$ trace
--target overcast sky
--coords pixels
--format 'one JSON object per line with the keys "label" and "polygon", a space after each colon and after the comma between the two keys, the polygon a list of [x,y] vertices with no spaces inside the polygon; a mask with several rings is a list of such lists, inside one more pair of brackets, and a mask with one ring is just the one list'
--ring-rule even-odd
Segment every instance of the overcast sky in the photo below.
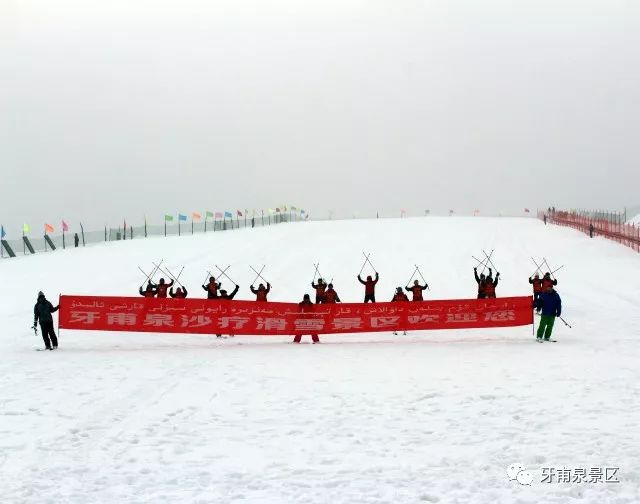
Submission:
{"label": "overcast sky", "polygon": [[126,218],[131,222],[160,221],[164,213],[268,207],[288,203],[307,208],[318,217],[334,209],[337,214],[397,213],[401,207],[418,214],[425,209],[492,212],[548,205],[617,208],[640,203],[640,2],[629,0],[398,0],[244,0],[0,0],[0,222],[15,232],[25,220],[35,229],[62,218],[94,228]]}

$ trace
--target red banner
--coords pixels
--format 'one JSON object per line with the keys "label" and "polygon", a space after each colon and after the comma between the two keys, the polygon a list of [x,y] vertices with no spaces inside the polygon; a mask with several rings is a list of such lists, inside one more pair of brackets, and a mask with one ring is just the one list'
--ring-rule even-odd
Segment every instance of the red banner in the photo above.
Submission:
{"label": "red banner", "polygon": [[215,300],[199,299],[170,299],[118,297],[60,296],[59,328],[83,330],[209,334],[262,335],[324,334],[391,331],[504,327],[533,324],[532,300],[531,296],[479,300],[475,299],[365,304],[361,303],[312,305],[311,311],[302,312],[296,303]]}

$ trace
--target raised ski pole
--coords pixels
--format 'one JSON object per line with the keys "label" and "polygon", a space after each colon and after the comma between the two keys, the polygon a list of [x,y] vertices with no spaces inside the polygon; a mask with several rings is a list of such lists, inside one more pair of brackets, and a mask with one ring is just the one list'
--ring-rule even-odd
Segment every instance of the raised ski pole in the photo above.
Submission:
{"label": "raised ski pole", "polygon": [[315,268],[314,276],[312,282],[315,282],[316,276],[317,274],[319,278],[324,278],[319,271],[319,263],[317,264],[313,264]]}
{"label": "raised ski pole", "polygon": [[[146,280],[144,281],[150,282],[151,282],[153,277],[157,272],[159,268],[160,267],[154,264],[153,262],[154,266],[156,266],[155,268],[150,275],[145,273],[138,265],[138,269],[146,276]],[[162,259],[160,262],[160,266],[163,262],[163,261]],[[144,286],[144,282],[143,282],[142,286]]]}
{"label": "raised ski pole", "polygon": [[[371,254],[367,255],[365,255],[366,259],[366,262],[368,262],[370,266],[371,266],[375,273],[377,273],[377,271],[376,269],[370,260],[370,256]],[[364,256],[364,251],[363,254]]]}
{"label": "raised ski pole", "polygon": [[[476,268],[480,267],[482,264],[482,266],[486,266],[486,258],[482,260],[482,261],[478,259],[474,256],[472,255],[471,257],[478,263],[476,266]],[[481,271],[484,271],[484,267],[483,270]]]}
{"label": "raised ski pole", "polygon": [[362,272],[368,261],[369,255],[366,255],[363,251],[363,255],[365,256],[365,261],[364,261],[361,269],[358,275],[359,277],[362,273]]}
{"label": "raised ski pole", "polygon": [[564,324],[570,328],[572,328],[572,326],[565,321],[561,316],[557,317],[560,318],[560,319]]}
{"label": "raised ski pole", "polygon": [[486,251],[485,253],[483,249],[483,252],[487,258],[487,259],[484,264],[481,273],[482,274],[490,261],[492,256],[494,252],[494,249],[492,249],[490,254],[487,257]]}
{"label": "raised ski pole", "polygon": [[415,267],[411,276],[406,284],[406,285],[408,288],[411,281],[415,275],[416,272],[418,268],[416,265],[414,265]]}
{"label": "raised ski pole", "polygon": [[184,285],[179,282],[179,279],[181,275],[184,270],[184,265],[177,277],[167,268],[161,269],[161,271],[162,271],[170,277],[176,283],[182,287],[184,287]]}
{"label": "raised ski pole", "polygon": [[239,285],[229,277],[226,273],[226,272],[230,267],[230,265],[228,266],[223,270],[218,266],[216,264],[215,266],[220,272],[220,274],[224,276],[235,285]]}
{"label": "raised ski pole", "polygon": [[485,251],[483,249],[483,253],[487,256],[488,261],[496,272],[497,273],[498,273],[498,269],[496,268],[494,264],[491,260],[491,256],[493,253],[493,249],[490,255],[487,255]]}
{"label": "raised ski pole", "polygon": [[538,265],[538,264],[532,256],[531,259],[536,266],[538,268],[532,274],[529,278],[531,278],[537,272],[540,274],[542,274],[542,271],[540,265]]}
{"label": "raised ski pole", "polygon": [[250,269],[252,269],[257,276],[251,284],[252,287],[258,279],[258,278],[262,278],[264,281],[264,279],[261,274],[265,268],[265,266],[264,264],[259,272],[254,268],[250,264]]}
{"label": "raised ski pole", "polygon": [[555,276],[553,274],[551,266],[548,263],[546,259],[546,258],[543,257],[544,264],[546,264],[553,279],[555,280]]}
{"label": "raised ski pole", "polygon": [[428,283],[422,274],[420,269],[416,264],[416,268],[420,276],[424,282],[427,289],[430,290]]}
{"label": "raised ski pole", "polygon": [[558,271],[564,267],[564,265],[563,265],[559,267],[554,270],[555,271],[549,272],[553,275],[556,272]]}
{"label": "raised ski pole", "polygon": [[[262,276],[262,271],[264,270],[265,266],[263,266],[259,273],[251,266],[250,267],[251,269],[259,275],[255,278],[260,278],[265,282],[270,285],[271,285],[269,281]],[[254,281],[255,284],[255,279]]]}

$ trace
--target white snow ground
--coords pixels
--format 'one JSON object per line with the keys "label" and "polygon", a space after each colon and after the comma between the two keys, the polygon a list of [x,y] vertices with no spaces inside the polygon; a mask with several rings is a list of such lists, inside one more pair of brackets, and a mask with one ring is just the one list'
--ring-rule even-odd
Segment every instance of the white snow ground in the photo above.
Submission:
{"label": "white snow ground", "polygon": [[[417,502],[468,503],[640,503],[640,369],[640,255],[625,247],[563,227],[545,226],[535,219],[435,218],[302,223],[253,230],[116,243],[1,261],[0,488],[3,503],[172,502],[322,503]],[[314,261],[333,282],[344,300],[359,300],[363,291],[355,278],[362,262],[361,250],[373,251],[372,260],[381,273],[378,298],[391,298],[393,288],[404,283],[417,261],[431,284],[430,299],[474,296],[471,257],[495,247],[494,259],[504,277],[498,295],[529,294],[528,275],[534,270],[529,256],[546,256],[554,266],[566,264],[559,277],[565,317],[574,327],[555,326],[558,343],[535,344],[529,328],[427,332],[395,337],[388,333],[322,337],[323,345],[293,345],[281,337],[249,337],[221,340],[205,336],[63,332],[57,352],[34,352],[43,342],[30,331],[35,292],[81,294],[135,294],[141,279],[136,267],[162,258],[175,270],[185,263],[184,279],[193,296],[200,296],[206,267],[232,263],[231,273],[242,286],[239,298],[250,298],[246,285],[254,278],[247,265],[268,264],[264,275],[274,284],[271,300],[298,300],[309,288]],[[540,484],[541,467],[619,467],[620,483]],[[519,461],[535,475],[530,487],[506,479],[506,466]]]}

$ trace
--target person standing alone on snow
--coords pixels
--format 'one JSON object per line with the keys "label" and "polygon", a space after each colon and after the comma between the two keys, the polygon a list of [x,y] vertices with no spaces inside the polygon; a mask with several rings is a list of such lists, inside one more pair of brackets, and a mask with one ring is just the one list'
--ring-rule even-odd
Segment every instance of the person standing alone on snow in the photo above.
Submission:
{"label": "person standing alone on snow", "polygon": [[37,301],[34,307],[34,321],[33,328],[35,329],[37,323],[39,322],[43,339],[47,350],[57,349],[58,343],[54,329],[52,313],[58,311],[59,305],[55,307],[46,299],[44,293],[39,291]]}
{"label": "person standing alone on snow", "polygon": [[555,320],[556,317],[560,317],[562,312],[561,299],[558,293],[553,288],[553,286],[548,286],[537,299],[536,308],[541,309],[542,311],[541,320],[537,332],[537,338],[538,342],[549,341],[551,336]]}
{"label": "person standing alone on snow", "polygon": [[378,271],[375,274],[375,281],[369,274],[365,282],[358,274],[357,278],[361,284],[365,285],[365,292],[364,303],[370,302],[374,303],[376,302],[375,297],[375,287],[379,279]]}

